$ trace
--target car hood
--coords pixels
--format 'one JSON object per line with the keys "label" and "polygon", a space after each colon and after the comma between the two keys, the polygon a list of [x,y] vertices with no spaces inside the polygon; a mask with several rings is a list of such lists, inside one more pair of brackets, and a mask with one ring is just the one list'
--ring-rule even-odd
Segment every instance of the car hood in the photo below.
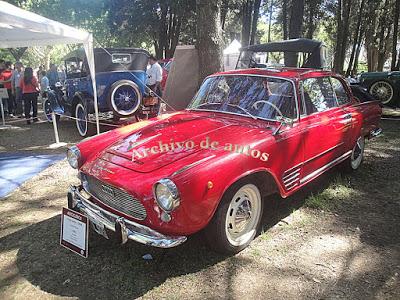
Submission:
{"label": "car hood", "polygon": [[260,134],[263,133],[263,141],[270,135],[265,136],[265,131],[271,132],[265,123],[262,127],[254,123],[254,120],[236,116],[233,118],[221,117],[220,114],[213,114],[186,112],[180,112],[153,123],[145,127],[134,132],[123,139],[115,143],[106,149],[100,158],[132,170],[145,173],[153,171],[200,151],[218,152],[223,150],[226,144],[239,145],[245,146],[260,142]]}

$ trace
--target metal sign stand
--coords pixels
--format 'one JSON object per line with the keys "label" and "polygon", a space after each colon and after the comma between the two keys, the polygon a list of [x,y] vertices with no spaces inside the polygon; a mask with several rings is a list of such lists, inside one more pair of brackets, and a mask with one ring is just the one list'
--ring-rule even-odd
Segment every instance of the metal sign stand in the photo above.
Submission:
{"label": "metal sign stand", "polygon": [[51,113],[52,117],[52,120],[55,137],[56,143],[49,145],[49,148],[53,149],[65,146],[68,144],[64,142],[61,143],[59,140],[59,137],[57,125],[56,116],[54,112]]}
{"label": "metal sign stand", "polygon": [[9,128],[12,126],[10,125],[6,125],[5,122],[5,116],[4,112],[3,99],[4,98],[0,97],[1,114],[2,120],[2,126],[1,124],[0,128]]}

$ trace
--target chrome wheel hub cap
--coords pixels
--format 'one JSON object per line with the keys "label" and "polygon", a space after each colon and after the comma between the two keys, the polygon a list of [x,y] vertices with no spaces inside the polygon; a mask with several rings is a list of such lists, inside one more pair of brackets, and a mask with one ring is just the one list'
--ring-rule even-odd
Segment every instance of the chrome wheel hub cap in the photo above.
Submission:
{"label": "chrome wheel hub cap", "polygon": [[248,184],[240,188],[233,197],[228,208],[226,219],[226,235],[230,243],[235,246],[243,245],[253,238],[256,232],[256,228],[261,215],[261,197],[258,188],[252,184]]}

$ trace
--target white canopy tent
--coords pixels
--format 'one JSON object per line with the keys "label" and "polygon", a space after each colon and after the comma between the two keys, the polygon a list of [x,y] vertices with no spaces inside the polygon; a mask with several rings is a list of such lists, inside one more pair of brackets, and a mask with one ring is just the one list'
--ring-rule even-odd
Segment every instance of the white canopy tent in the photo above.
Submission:
{"label": "white canopy tent", "polygon": [[46,18],[31,12],[22,9],[0,0],[0,48],[10,48],[61,44],[82,43],[84,47],[87,56],[93,88],[94,98],[94,103],[97,132],[99,135],[99,125],[95,71],[93,47],[93,37],[91,33],[71,27],[66,25]]}

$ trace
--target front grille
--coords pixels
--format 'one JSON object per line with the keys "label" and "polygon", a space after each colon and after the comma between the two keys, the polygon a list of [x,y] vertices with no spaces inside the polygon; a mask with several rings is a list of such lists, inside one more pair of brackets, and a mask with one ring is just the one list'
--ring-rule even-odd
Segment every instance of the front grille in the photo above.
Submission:
{"label": "front grille", "polygon": [[146,211],[143,205],[138,200],[133,197],[128,193],[120,189],[99,180],[94,177],[85,175],[83,179],[87,182],[84,184],[84,188],[92,195],[100,201],[110,207],[116,210],[126,214],[140,220],[144,220],[146,217]]}

